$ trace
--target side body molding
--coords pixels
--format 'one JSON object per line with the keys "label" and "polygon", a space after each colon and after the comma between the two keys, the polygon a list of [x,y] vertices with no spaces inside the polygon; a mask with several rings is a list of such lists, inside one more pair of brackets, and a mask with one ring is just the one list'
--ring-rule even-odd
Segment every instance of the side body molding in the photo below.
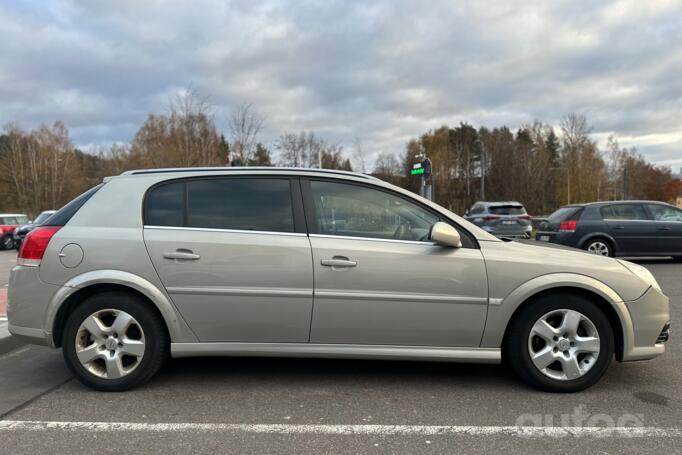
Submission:
{"label": "side body molding", "polygon": [[617,314],[623,329],[624,353],[630,352],[634,344],[634,331],[631,317],[626,305],[618,294],[611,288],[602,282],[588,276],[572,273],[550,273],[532,279],[522,284],[505,296],[496,295],[494,287],[491,287],[491,300],[501,300],[501,303],[489,305],[488,316],[480,347],[501,347],[506,328],[512,316],[522,303],[534,295],[546,290],[565,287],[580,288],[597,294],[610,304]]}
{"label": "side body molding", "polygon": [[168,296],[149,281],[135,274],[118,270],[97,270],[84,273],[69,280],[53,297],[46,310],[44,327],[51,331],[47,335],[48,343],[54,345],[52,333],[54,325],[59,309],[69,296],[82,289],[95,284],[113,284],[125,286],[134,289],[147,297],[157,308],[163,317],[169,332],[170,337],[172,342],[197,342],[197,338],[175,308]]}

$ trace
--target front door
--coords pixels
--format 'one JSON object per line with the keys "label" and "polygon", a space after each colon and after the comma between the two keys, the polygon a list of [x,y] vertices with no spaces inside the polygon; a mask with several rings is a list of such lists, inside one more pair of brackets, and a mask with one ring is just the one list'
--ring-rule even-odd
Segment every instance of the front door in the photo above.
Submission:
{"label": "front door", "polygon": [[487,312],[487,278],[483,257],[471,238],[463,237],[464,248],[439,247],[428,240],[430,227],[440,219],[436,213],[400,195],[363,185],[312,180],[303,187],[306,195],[306,214],[311,232],[315,286],[315,297],[310,341],[314,343],[332,343],[427,346],[479,346]]}
{"label": "front door", "polygon": [[682,210],[668,205],[660,204],[649,204],[647,206],[653,217],[657,235],[657,245],[658,253],[677,256],[682,255]]}
{"label": "front door", "polygon": [[602,207],[601,212],[602,216],[610,234],[617,242],[616,252],[620,255],[656,253],[656,233],[654,224],[648,215],[643,205],[638,203],[619,203]]}
{"label": "front door", "polygon": [[146,200],[144,238],[151,259],[167,291],[183,317],[201,341],[227,342],[308,342],[313,291],[310,243],[306,234],[297,228],[298,220],[294,219],[292,187],[300,203],[299,181],[286,178],[247,178],[225,177],[182,180],[160,185],[153,189]]}

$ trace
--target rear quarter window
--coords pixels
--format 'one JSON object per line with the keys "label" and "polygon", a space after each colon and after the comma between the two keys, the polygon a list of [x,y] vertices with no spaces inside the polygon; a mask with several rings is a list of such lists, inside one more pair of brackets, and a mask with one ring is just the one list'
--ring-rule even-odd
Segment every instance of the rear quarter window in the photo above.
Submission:
{"label": "rear quarter window", "polygon": [[68,222],[78,211],[104,184],[104,182],[88,190],[68,203],[47,219],[43,225],[46,226],[65,226]]}

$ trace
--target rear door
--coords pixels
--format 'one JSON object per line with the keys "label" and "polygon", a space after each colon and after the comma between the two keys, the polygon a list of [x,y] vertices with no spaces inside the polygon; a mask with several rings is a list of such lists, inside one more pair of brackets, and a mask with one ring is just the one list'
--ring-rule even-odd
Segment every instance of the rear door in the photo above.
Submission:
{"label": "rear door", "polygon": [[149,191],[145,205],[144,239],[150,256],[163,284],[182,315],[201,341],[248,342],[308,342],[312,305],[313,284],[311,248],[304,226],[300,188],[297,179],[248,176],[190,179],[160,184]]}
{"label": "rear door", "polygon": [[479,346],[486,316],[488,294],[486,270],[482,254],[473,241],[463,232],[464,248],[451,248],[436,245],[427,240],[431,226],[440,219],[438,215],[401,196],[369,186],[347,182],[311,180],[308,187],[303,180],[315,275],[315,298],[310,342],[383,345],[460,346]]}
{"label": "rear door", "polygon": [[654,253],[656,252],[656,232],[653,220],[649,216],[642,203],[618,203],[605,206],[600,209],[602,217],[610,234],[617,242],[616,252],[620,255]]}
{"label": "rear door", "polygon": [[656,230],[657,238],[657,249],[659,253],[673,255],[682,255],[682,210],[668,205],[660,204],[648,204],[647,207],[653,218]]}

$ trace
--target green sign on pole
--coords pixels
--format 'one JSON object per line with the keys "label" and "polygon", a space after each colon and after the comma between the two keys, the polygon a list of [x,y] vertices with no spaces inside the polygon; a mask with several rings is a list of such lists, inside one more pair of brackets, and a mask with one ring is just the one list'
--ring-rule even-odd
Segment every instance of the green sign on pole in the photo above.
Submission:
{"label": "green sign on pole", "polygon": [[412,169],[411,171],[411,175],[417,175],[424,174],[425,170],[423,167],[419,167],[421,168]]}

